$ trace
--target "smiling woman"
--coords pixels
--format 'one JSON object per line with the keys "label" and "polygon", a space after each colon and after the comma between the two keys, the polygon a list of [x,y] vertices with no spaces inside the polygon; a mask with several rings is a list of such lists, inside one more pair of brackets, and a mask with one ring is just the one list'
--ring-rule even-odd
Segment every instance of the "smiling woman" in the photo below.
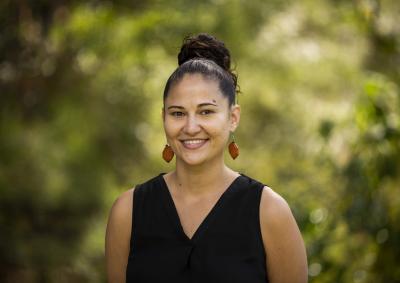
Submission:
{"label": "smiling woman", "polygon": [[[224,162],[224,153],[231,135],[236,129],[240,120],[240,106],[235,103],[237,91],[237,76],[230,70],[230,54],[223,42],[208,34],[201,34],[186,38],[178,56],[178,67],[167,81],[164,93],[164,104],[162,116],[167,143],[162,156],[168,162],[176,155],[175,170],[155,177],[122,194],[115,202],[110,213],[106,234],[106,257],[108,281],[112,283],[135,282],[242,282],[300,283],[307,282],[307,260],[302,237],[289,207],[284,199],[262,183],[227,167]],[[229,149],[232,159],[237,157],[236,143],[231,142]]]}
{"label": "smiling woman", "polygon": [[188,165],[194,166],[194,165],[206,167],[210,170],[214,165],[220,166],[220,163],[208,162],[215,159],[220,160],[223,155],[225,147],[229,138],[229,132],[233,132],[236,128],[238,124],[240,116],[240,109],[238,105],[229,106],[228,99],[222,94],[216,81],[212,80],[206,79],[200,74],[187,74],[176,84],[170,89],[169,93],[164,102],[165,108],[163,115],[165,133],[169,144],[177,157],[177,166],[182,168]]}

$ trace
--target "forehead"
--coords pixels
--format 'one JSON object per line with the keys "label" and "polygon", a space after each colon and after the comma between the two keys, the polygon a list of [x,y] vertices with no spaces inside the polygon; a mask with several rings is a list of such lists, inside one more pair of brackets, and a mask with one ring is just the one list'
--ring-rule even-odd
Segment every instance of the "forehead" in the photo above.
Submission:
{"label": "forehead", "polygon": [[168,95],[165,100],[165,104],[199,104],[205,102],[213,102],[219,104],[228,103],[228,99],[221,93],[218,82],[214,80],[205,78],[202,74],[186,74],[183,78],[170,88]]}

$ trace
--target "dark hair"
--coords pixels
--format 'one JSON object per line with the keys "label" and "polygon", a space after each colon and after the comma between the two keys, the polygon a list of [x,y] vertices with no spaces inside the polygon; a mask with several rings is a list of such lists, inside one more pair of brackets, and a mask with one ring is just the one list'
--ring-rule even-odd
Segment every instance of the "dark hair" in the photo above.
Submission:
{"label": "dark hair", "polygon": [[164,91],[163,99],[165,100],[171,87],[182,79],[185,74],[201,74],[207,79],[215,80],[219,83],[219,87],[223,95],[227,97],[230,105],[234,105],[235,101],[236,93],[239,93],[237,82],[237,76],[230,67],[231,63],[230,53],[223,42],[208,34],[201,33],[195,36],[187,36],[184,40],[180,51],[178,55],[178,67],[171,75],[167,81]]}

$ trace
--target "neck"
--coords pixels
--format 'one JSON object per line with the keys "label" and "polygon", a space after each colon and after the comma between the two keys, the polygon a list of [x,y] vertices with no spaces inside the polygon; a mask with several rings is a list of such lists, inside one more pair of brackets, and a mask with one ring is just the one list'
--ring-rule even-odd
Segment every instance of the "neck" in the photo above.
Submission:
{"label": "neck", "polygon": [[176,166],[176,170],[172,172],[171,177],[176,185],[177,188],[183,192],[192,195],[200,195],[215,192],[216,188],[225,186],[231,182],[238,174],[229,168],[224,163],[222,158],[221,161],[212,163],[204,164],[200,166],[188,166],[187,164],[183,164],[177,160]]}

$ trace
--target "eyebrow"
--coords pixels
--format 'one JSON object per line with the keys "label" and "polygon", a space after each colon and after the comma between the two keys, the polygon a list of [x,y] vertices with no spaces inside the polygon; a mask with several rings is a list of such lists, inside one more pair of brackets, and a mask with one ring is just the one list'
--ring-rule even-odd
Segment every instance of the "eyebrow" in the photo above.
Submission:
{"label": "eyebrow", "polygon": [[[217,106],[219,105],[212,103],[202,103],[198,105],[198,107],[211,106],[219,107]],[[174,105],[170,106],[167,108],[168,110],[172,108],[185,109],[183,106],[179,106]]]}
{"label": "eyebrow", "polygon": [[177,106],[171,105],[173,106],[170,106],[167,108],[168,110],[172,108],[184,109],[184,107],[182,106]]}
{"label": "eyebrow", "polygon": [[198,105],[198,107],[209,106],[216,106],[216,107],[219,105],[212,103],[202,103]]}

